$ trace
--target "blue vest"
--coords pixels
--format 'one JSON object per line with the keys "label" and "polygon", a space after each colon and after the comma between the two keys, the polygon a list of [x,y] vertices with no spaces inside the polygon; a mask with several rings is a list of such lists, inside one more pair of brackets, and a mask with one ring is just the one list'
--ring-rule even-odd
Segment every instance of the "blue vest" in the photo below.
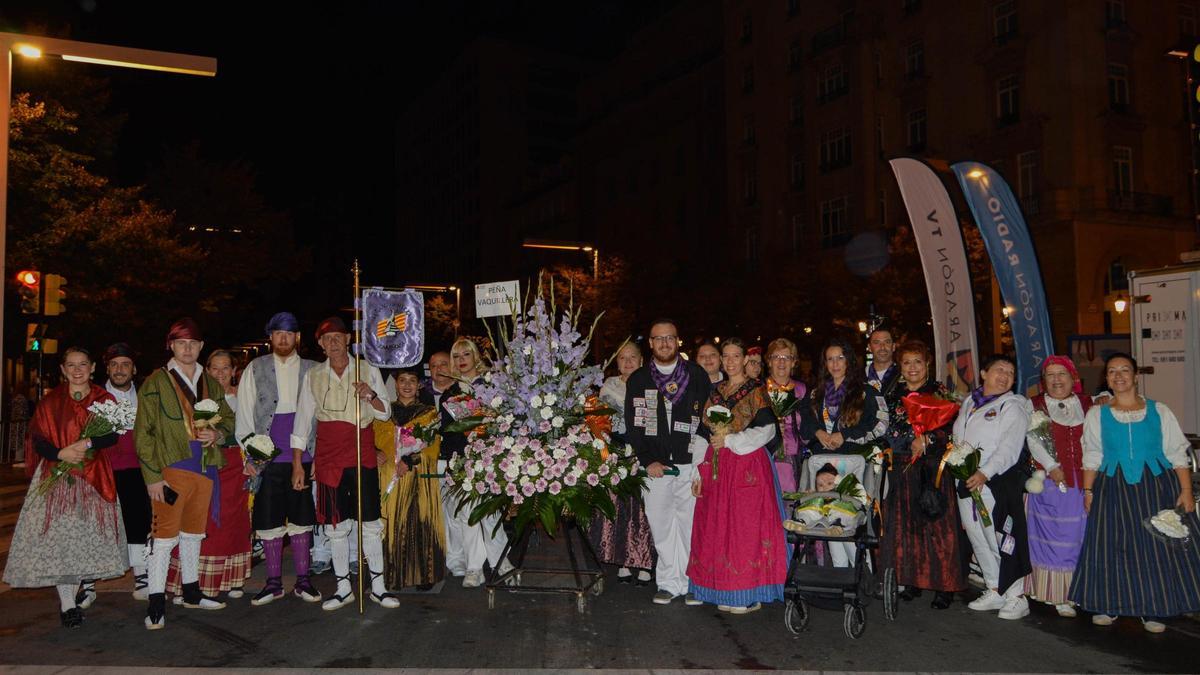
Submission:
{"label": "blue vest", "polygon": [[1103,458],[1099,469],[1111,478],[1119,467],[1122,471],[1127,484],[1139,484],[1144,470],[1147,466],[1155,477],[1172,468],[1164,453],[1161,420],[1154,401],[1146,399],[1146,414],[1141,422],[1126,424],[1117,420],[1108,405],[1101,407],[1101,435]]}

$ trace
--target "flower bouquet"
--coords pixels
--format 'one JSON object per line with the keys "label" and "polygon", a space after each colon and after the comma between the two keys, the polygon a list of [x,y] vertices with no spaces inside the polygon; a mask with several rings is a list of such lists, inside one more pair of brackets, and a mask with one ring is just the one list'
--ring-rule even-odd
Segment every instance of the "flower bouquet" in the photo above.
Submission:
{"label": "flower bouquet", "polygon": [[[981,453],[979,449],[957,439],[952,438],[941,461],[935,482],[939,487],[943,468],[949,468],[951,475],[958,480],[965,482],[978,471],[981,459]],[[992,522],[989,511],[983,501],[980,490],[970,490],[970,496],[977,512],[984,526],[991,526]]]}
{"label": "flower bouquet", "polygon": [[252,494],[256,494],[261,484],[261,476],[263,469],[282,453],[281,449],[277,448],[269,435],[261,434],[249,434],[242,440],[241,445],[245,452],[247,462],[256,472],[245,481],[245,489]]}
{"label": "flower bouquet", "polygon": [[[767,383],[769,403],[775,416],[781,423],[795,412],[799,405],[800,401],[795,394],[795,383],[790,381],[787,385],[779,386],[769,379]],[[775,461],[787,461],[785,445],[781,443],[775,454]]]}
{"label": "flower bouquet", "polygon": [[222,419],[218,413],[220,408],[217,403],[211,399],[202,399],[196,403],[193,409],[193,425],[195,429],[214,428]]}
{"label": "flower bouquet", "polygon": [[[920,436],[931,430],[940,428],[952,421],[957,415],[960,409],[960,404],[941,391],[935,394],[922,394],[918,392],[913,392],[904,396],[901,401],[914,437]],[[918,458],[915,454],[909,462],[910,466],[916,462]]]}
{"label": "flower bouquet", "polygon": [[892,455],[892,449],[877,445],[867,445],[860,454],[864,457],[876,475],[882,474],[885,456],[890,462]]}
{"label": "flower bouquet", "polygon": [[410,427],[404,426],[397,426],[395,432],[395,449],[393,461],[393,473],[390,481],[384,492],[384,498],[390,495],[398,484],[400,479],[400,464],[405,464],[409,469],[414,468],[419,461],[416,455],[429,446],[437,436],[439,425],[435,422],[427,425],[417,423]]}
{"label": "flower bouquet", "polygon": [[[123,401],[110,400],[92,403],[87,410],[89,414],[79,439],[102,437],[112,433],[123,435],[134,427],[137,412],[132,406]],[[75,484],[75,472],[82,472],[85,464],[95,456],[95,450],[88,449],[82,462],[75,463],[58,461],[38,486],[37,493],[42,496],[47,495],[59,481],[65,479],[70,486]]]}
{"label": "flower bouquet", "polygon": [[[1051,419],[1045,412],[1038,410],[1033,412],[1026,435],[1030,438],[1038,441],[1045,450],[1057,461],[1057,456],[1053,440],[1051,428]],[[1043,469],[1036,469],[1025,483],[1025,490],[1032,494],[1040,494],[1044,489],[1044,482],[1047,472]],[[1058,480],[1057,484],[1059,492],[1065,494],[1068,490],[1064,482]]]}
{"label": "flower bouquet", "polygon": [[[731,411],[726,407],[718,405],[712,405],[705,412],[705,421],[707,425],[714,434],[726,435],[730,432],[733,419]],[[712,458],[712,479],[715,481],[718,477],[718,462],[720,447],[714,446]]]}
{"label": "flower bouquet", "polygon": [[609,435],[594,418],[612,415],[612,410],[588,401],[602,381],[602,366],[584,364],[590,348],[591,332],[585,337],[577,330],[578,313],[572,301],[561,314],[555,304],[552,284],[547,295],[540,280],[535,299],[500,323],[500,340],[493,340],[500,350],[483,382],[474,387],[478,408],[464,408],[471,420],[466,448],[450,460],[446,478],[463,508],[470,508],[469,523],[475,524],[492,514],[510,514],[519,533],[533,521],[540,521],[550,535],[556,532],[561,518],[572,514],[581,527],[589,525],[596,510],[611,519],[615,516],[614,498],[640,494],[644,484],[636,458],[625,448],[609,448]]}

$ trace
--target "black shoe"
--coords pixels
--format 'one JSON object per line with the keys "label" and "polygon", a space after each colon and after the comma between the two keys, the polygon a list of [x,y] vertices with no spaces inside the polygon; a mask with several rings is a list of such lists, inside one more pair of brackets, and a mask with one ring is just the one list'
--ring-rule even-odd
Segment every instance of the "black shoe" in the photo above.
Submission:
{"label": "black shoe", "polygon": [[428,583],[426,584],[420,584],[415,587],[418,591],[422,592],[426,592],[431,591],[436,584],[432,583]]}
{"label": "black shoe", "polygon": [[631,584],[633,580],[633,575],[628,575],[624,576],[618,576],[617,579],[618,583],[625,585]]}
{"label": "black shoe", "polygon": [[907,602],[913,600],[914,598],[921,597],[922,593],[921,589],[913,587],[906,587],[906,589],[898,594],[899,598]]}
{"label": "black shoe", "polygon": [[80,628],[84,620],[83,611],[77,607],[72,607],[64,612],[60,612],[60,618],[63,626],[67,628]]}
{"label": "black shoe", "polygon": [[949,608],[952,603],[954,594],[950,592],[945,592],[937,591],[935,595],[934,599],[931,603],[931,608],[939,610],[943,610]]}
{"label": "black shoe", "polygon": [[147,615],[144,621],[145,627],[149,630],[157,630],[165,627],[165,593],[151,593],[148,597],[148,602]]}

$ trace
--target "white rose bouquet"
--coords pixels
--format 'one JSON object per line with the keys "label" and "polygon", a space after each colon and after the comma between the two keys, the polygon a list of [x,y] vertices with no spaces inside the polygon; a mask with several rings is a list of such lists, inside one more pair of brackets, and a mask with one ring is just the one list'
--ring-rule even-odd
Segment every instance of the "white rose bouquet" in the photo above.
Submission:
{"label": "white rose bouquet", "polygon": [[281,450],[277,448],[272,440],[268,435],[260,434],[250,434],[243,439],[241,444],[246,454],[246,460],[255,470],[254,475],[248,478],[245,484],[246,489],[252,494],[256,494],[261,484],[261,474],[263,469],[281,454]]}
{"label": "white rose bouquet", "polygon": [[[91,404],[88,409],[89,414],[79,439],[103,437],[114,432],[120,436],[133,429],[136,418],[136,410],[124,401],[110,400]],[[83,462],[75,463],[58,461],[49,473],[38,485],[38,495],[46,495],[56,483],[64,478],[70,486],[75,484],[74,471],[82,472],[86,463],[94,458],[96,451],[88,448]]]}
{"label": "white rose bouquet", "polygon": [[[731,411],[723,406],[715,405],[709,407],[705,412],[706,423],[714,434],[724,437],[731,430],[733,418]],[[718,460],[720,448],[714,445],[712,461],[712,479],[717,481],[718,473]]]}
{"label": "white rose bouquet", "polygon": [[[952,438],[948,444],[947,450],[942,459],[935,482],[940,486],[940,481],[943,468],[949,468],[951,475],[955,478],[964,482],[977,472],[981,461],[981,450],[956,438]],[[980,490],[970,490],[970,495],[976,510],[984,526],[991,526],[992,522],[989,511],[983,501]]]}
{"label": "white rose bouquet", "polygon": [[194,427],[198,429],[215,427],[221,420],[218,404],[211,399],[203,399],[194,404],[193,411]]}

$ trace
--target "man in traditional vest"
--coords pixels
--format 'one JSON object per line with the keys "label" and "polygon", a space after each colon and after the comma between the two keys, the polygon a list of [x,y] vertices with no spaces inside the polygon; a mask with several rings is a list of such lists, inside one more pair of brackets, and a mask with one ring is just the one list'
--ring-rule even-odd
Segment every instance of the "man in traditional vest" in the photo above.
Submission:
{"label": "man in traditional vest", "polygon": [[252,605],[264,605],[284,596],[282,581],[282,553],[285,535],[289,537],[296,577],[293,594],[308,602],[318,602],[323,597],[310,581],[310,552],[315,514],[310,479],[314,435],[308,430],[309,441],[303,449],[292,450],[291,442],[302,378],[317,362],[299,357],[297,350],[301,337],[299,322],[290,312],[279,312],[270,318],[265,328],[272,352],[251,361],[244,370],[240,380],[236,421],[237,437],[242,444],[253,434],[268,435],[281,454],[262,470],[261,483],[254,500],[252,524],[258,539],[262,542],[266,565],[266,585],[251,600]]}
{"label": "man in traditional vest", "polygon": [[[205,372],[198,360],[204,344],[199,326],[191,318],[183,318],[172,324],[165,343],[173,356],[166,365],[150,374],[140,388],[134,435],[136,450],[152,508],[152,538],[148,572],[149,604],[145,621],[146,629],[155,630],[165,627],[165,588],[171,553],[178,543],[183,596],[181,605],[189,608],[222,609],[226,604],[203,595],[199,587],[199,562],[201,542],[205,536],[211,502],[221,503],[213,494],[217,471],[225,462],[221,444],[234,432],[233,417],[220,384]],[[205,399],[215,403],[219,422],[215,418],[203,425],[196,417],[196,405]]]}
{"label": "man in traditional vest", "polygon": [[[294,453],[309,446],[312,426],[315,419],[315,452],[312,472],[317,484],[316,517],[329,539],[337,585],[335,594],[321,605],[324,610],[337,610],[356,599],[350,582],[349,538],[353,525],[359,518],[357,506],[361,498],[361,537],[371,583],[370,599],[386,608],[399,607],[399,600],[385,587],[380,493],[372,424],[374,420],[389,420],[389,398],[380,370],[359,359],[357,367],[349,352],[351,334],[339,317],[331,317],[321,322],[315,334],[328,359],[309,369],[302,381],[291,445]],[[361,442],[361,483],[357,479],[357,452],[356,435]],[[356,419],[356,397],[360,410]]]}

